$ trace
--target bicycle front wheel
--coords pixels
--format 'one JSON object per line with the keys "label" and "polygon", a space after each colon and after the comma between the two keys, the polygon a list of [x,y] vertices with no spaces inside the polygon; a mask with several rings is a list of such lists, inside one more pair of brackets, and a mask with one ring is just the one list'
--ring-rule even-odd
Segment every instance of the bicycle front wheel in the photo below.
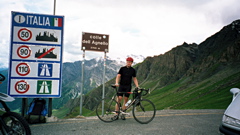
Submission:
{"label": "bicycle front wheel", "polygon": [[116,118],[116,117],[118,118],[119,113],[116,113],[117,109],[119,112],[119,105],[117,105],[118,103],[117,104],[116,100],[108,98],[103,98],[105,99],[101,100],[96,109],[96,114],[100,120],[104,121],[105,122],[111,122],[117,119]]}
{"label": "bicycle front wheel", "polygon": [[150,122],[154,119],[156,111],[154,104],[149,100],[147,99],[143,99],[141,100],[137,103],[134,104],[132,112],[133,112],[134,119],[138,122],[142,124],[146,124]]}

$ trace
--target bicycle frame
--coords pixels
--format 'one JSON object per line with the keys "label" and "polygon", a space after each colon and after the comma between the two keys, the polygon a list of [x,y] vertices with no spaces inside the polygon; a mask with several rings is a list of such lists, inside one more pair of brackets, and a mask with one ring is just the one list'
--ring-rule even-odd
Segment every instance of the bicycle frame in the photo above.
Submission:
{"label": "bicycle frame", "polygon": [[[115,100],[116,96],[117,98],[117,93],[125,93],[130,94],[139,93],[139,95],[133,99],[134,100],[130,103],[129,104],[124,110],[121,110],[121,103],[119,103],[119,107],[120,109],[118,113],[120,113],[124,112],[130,108],[135,102],[136,104],[139,103],[140,99],[141,101],[141,93],[142,93],[144,89],[140,89],[140,93],[139,91],[137,92],[119,92],[117,91],[117,87],[114,85],[112,85],[113,89],[114,87],[116,91],[116,93],[112,98],[112,100]],[[149,88],[148,90],[147,90],[149,94],[150,92]],[[110,101],[112,102],[114,101]]]}
{"label": "bicycle frame", "polygon": [[[115,88],[115,94],[111,97],[103,98],[96,108],[96,113],[99,119],[105,122],[111,122],[118,119],[120,115],[121,119],[125,120],[125,115],[129,115],[132,114],[128,112],[132,111],[133,116],[136,121],[142,124],[146,124],[153,120],[153,119],[155,116],[156,110],[154,105],[150,100],[142,98],[142,96],[144,96],[151,91],[148,89],[136,89],[132,92],[118,92],[117,87],[114,85],[111,86],[114,88]],[[122,109],[121,101],[116,98],[118,93],[137,94],[135,95],[134,95],[131,103],[125,107],[125,104]],[[133,109],[128,109],[131,107],[133,107]]]}
{"label": "bicycle frame", "polygon": [[133,104],[133,103],[138,100],[134,99],[125,109],[126,110],[122,110],[124,111],[128,110]]}

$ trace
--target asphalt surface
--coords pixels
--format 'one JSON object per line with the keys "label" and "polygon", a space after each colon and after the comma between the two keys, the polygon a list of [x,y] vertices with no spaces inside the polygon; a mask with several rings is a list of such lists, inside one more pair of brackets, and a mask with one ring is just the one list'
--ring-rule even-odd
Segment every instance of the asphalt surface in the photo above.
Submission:
{"label": "asphalt surface", "polygon": [[56,122],[50,122],[42,124],[38,124],[30,125],[31,130],[33,135],[94,135],[154,135],[220,135],[219,128],[224,110],[210,110],[167,110],[157,111],[156,115],[152,122],[145,124],[141,124],[136,121],[132,116],[128,116],[126,120],[117,120],[110,123],[106,123],[101,121],[95,117],[91,117],[60,120]]}

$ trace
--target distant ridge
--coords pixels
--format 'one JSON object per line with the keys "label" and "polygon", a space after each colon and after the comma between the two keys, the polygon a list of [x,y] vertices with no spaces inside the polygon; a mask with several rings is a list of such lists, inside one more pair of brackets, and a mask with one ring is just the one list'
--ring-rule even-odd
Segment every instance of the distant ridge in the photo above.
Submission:
{"label": "distant ridge", "polygon": [[[231,94],[229,94],[229,89],[233,87],[240,87],[240,28],[240,20],[237,20],[232,23],[224,27],[218,32],[211,36],[201,43],[199,45],[195,43],[189,44],[185,42],[181,45],[177,46],[171,50],[163,54],[152,57],[148,57],[141,63],[136,65],[135,67],[137,71],[137,76],[141,87],[151,88],[152,92],[149,96],[145,97],[153,101],[158,109],[225,109],[231,101]],[[102,92],[102,87],[100,86],[86,95],[84,99],[84,107],[92,112],[99,101],[100,101]],[[113,79],[106,83],[105,93],[107,96],[114,94],[110,86],[115,81]],[[87,114],[91,116],[95,114]],[[73,103],[75,100],[69,102]]]}

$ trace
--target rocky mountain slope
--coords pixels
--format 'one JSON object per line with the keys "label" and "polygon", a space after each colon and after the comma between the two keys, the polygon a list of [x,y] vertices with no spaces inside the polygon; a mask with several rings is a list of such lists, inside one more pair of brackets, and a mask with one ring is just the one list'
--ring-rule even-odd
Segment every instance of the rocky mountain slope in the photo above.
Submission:
{"label": "rocky mountain slope", "polygon": [[[186,43],[177,46],[164,54],[152,57],[148,57],[141,63],[137,64],[134,66],[137,71],[137,76],[139,81],[140,87],[151,88],[152,93],[145,97],[153,101],[157,109],[225,109],[230,102],[232,96],[229,92],[229,89],[233,87],[240,87],[240,20],[237,20],[224,27],[218,32],[208,38],[198,45],[194,43],[190,44]],[[79,96],[81,85],[81,60],[73,63],[63,63],[63,76],[62,97],[58,99],[53,99],[53,107],[57,109],[60,108],[64,111],[64,115],[66,114],[70,115],[79,109]],[[84,109],[88,109],[92,114],[97,104],[102,97],[102,91],[103,89],[101,83],[103,75],[103,61],[100,59],[95,59],[85,62],[84,89],[84,98],[83,103]],[[111,60],[107,60],[106,81],[109,80],[105,86],[105,96],[111,96],[115,91],[109,86],[114,82],[114,78],[120,66],[122,66],[126,63],[121,63]]]}
{"label": "rocky mountain slope", "polygon": [[[79,97],[81,88],[82,66],[82,61],[77,61],[75,62],[69,63],[71,62],[63,63],[62,80],[62,91],[61,98],[54,98],[53,101],[53,108],[56,109],[61,107],[69,101],[69,99],[74,99],[78,97]],[[89,60],[85,60],[84,69],[84,89],[83,94],[85,94],[92,89],[97,87],[101,85],[103,82],[103,67],[104,59],[100,58],[96,58]],[[106,63],[106,69],[105,80],[106,82],[111,79],[115,77],[118,71],[121,66],[125,65],[125,62],[118,61],[107,58]],[[0,86],[1,92],[6,93],[7,93],[7,85],[8,73],[8,69],[4,68],[1,72],[2,74],[6,76],[6,81],[3,82]],[[20,110],[21,104],[21,99],[16,98],[15,102],[9,103],[10,108],[15,110]]]}
{"label": "rocky mountain slope", "polygon": [[[62,79],[63,77],[62,84],[62,94],[61,98],[57,99],[57,98],[53,100],[53,104],[54,108],[59,108],[63,106],[69,99],[74,99],[80,96],[82,82],[81,77],[82,79],[82,61],[77,61],[72,63],[68,62],[63,64],[63,71]],[[91,90],[99,86],[103,83],[103,72],[104,66],[103,68],[104,63],[104,59],[100,58],[95,58],[97,59],[85,60],[84,67],[84,73],[83,94],[87,93]],[[119,67],[123,66],[125,63],[114,60],[106,59],[106,65],[105,82],[106,82],[115,77],[119,69]]]}
{"label": "rocky mountain slope", "polygon": [[[152,94],[146,97],[152,100],[158,109],[169,109],[167,108],[176,109],[184,109],[189,108],[193,109],[198,108],[208,108],[206,109],[214,108],[223,109],[227,107],[231,100],[231,95],[228,90],[233,87],[240,87],[240,20],[237,20],[224,27],[218,32],[207,39],[198,45],[194,43],[192,44],[184,43],[161,55],[147,58],[141,63],[135,66],[139,82],[141,87],[151,88]],[[84,99],[84,107],[90,110],[90,112],[93,111],[100,99],[102,94],[102,85],[87,94]],[[114,79],[106,83],[105,96],[111,96],[114,91],[110,88],[110,84],[114,83]],[[68,102],[74,103],[74,99]]]}

